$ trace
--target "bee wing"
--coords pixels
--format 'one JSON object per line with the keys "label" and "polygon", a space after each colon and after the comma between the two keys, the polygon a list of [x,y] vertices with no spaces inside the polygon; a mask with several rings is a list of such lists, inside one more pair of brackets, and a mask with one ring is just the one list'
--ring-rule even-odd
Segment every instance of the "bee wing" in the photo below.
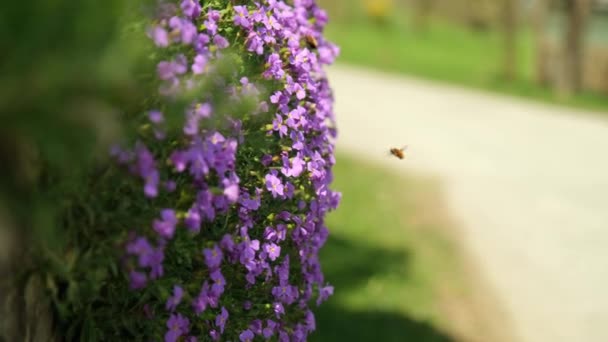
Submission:
{"label": "bee wing", "polygon": [[403,151],[407,151],[409,147],[409,145],[405,145],[400,149]]}

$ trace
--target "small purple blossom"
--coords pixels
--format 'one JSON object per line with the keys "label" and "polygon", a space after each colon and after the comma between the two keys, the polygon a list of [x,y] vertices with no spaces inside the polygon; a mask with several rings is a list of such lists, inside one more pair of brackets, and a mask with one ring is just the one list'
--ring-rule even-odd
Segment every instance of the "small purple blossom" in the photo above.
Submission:
{"label": "small purple blossom", "polygon": [[172,314],[168,320],[166,324],[168,329],[169,329],[165,335],[165,342],[176,342],[182,336],[188,334],[189,330],[189,324],[190,326],[189,320],[178,313],[179,314]]}
{"label": "small purple blossom", "polygon": [[153,110],[148,113],[148,117],[151,122],[155,124],[159,124],[163,122],[164,122],[164,118],[163,113],[157,110]]}
{"label": "small purple blossom", "polygon": [[226,282],[224,277],[219,269],[217,269],[211,273],[210,277],[213,282],[211,289],[212,293],[218,297],[224,292]]}
{"label": "small purple blossom", "polygon": [[191,18],[194,18],[199,16],[201,12],[201,8],[198,0],[183,0],[181,3],[181,8],[184,14],[185,15]]}
{"label": "small purple blossom", "polygon": [[176,285],[174,286],[173,295],[167,300],[166,305],[166,310],[170,311],[174,311],[177,306],[181,301],[182,299],[184,294],[183,290],[180,286]]}
{"label": "small purple blossom", "polygon": [[176,216],[175,211],[171,209],[163,209],[161,212],[161,219],[154,220],[153,227],[156,232],[162,237],[169,239],[173,238],[178,220]]}
{"label": "small purple blossom", "polygon": [[281,248],[281,247],[273,243],[267,243],[269,244],[264,244],[263,250],[267,253],[270,260],[274,261],[280,256]]}
{"label": "small purple blossom", "polygon": [[221,250],[218,246],[214,246],[213,248],[209,249],[204,249],[203,254],[204,254],[205,262],[209,269],[213,270],[217,268],[221,265],[223,254]]}
{"label": "small purple blossom", "polygon": [[273,121],[273,130],[279,132],[279,136],[282,137],[286,135],[287,135],[288,130],[287,126],[283,123],[283,119],[279,114],[275,114],[277,115]]}
{"label": "small purple blossom", "polygon": [[195,56],[194,61],[191,68],[193,73],[197,75],[204,73],[206,69],[207,63],[208,61],[206,56],[200,54]]}
{"label": "small purple blossom", "polygon": [[130,284],[131,289],[141,289],[145,287],[147,283],[147,278],[145,273],[135,271],[131,271],[129,274]]}
{"label": "small purple blossom", "polygon": [[274,303],[273,306],[273,311],[274,311],[277,318],[278,320],[284,313],[285,315],[285,311],[283,305],[280,303]]}
{"label": "small purple blossom", "polygon": [[216,317],[215,321],[216,327],[220,328],[220,333],[222,334],[224,333],[225,325],[228,319],[229,315],[228,311],[223,306],[221,309],[221,313]]}
{"label": "small purple blossom", "polygon": [[247,6],[234,6],[235,15],[234,17],[234,21],[235,25],[241,26],[244,28],[248,29],[252,26],[248,19],[249,13],[246,7]]}
{"label": "small purple blossom", "polygon": [[317,300],[317,305],[319,305],[324,301],[328,299],[334,292],[334,287],[332,286],[325,286],[321,288],[319,292],[319,296]]}
{"label": "small purple blossom", "polygon": [[254,333],[250,330],[248,329],[244,331],[239,335],[240,342],[252,342],[254,337]]}
{"label": "small purple blossom", "polygon": [[272,174],[268,174],[265,178],[265,183],[267,188],[271,193],[274,198],[285,195],[284,194],[284,188],[279,178]]}
{"label": "small purple blossom", "polygon": [[213,39],[214,44],[220,49],[224,49],[228,47],[229,45],[229,43],[227,39],[220,35],[216,35]]}
{"label": "small purple blossom", "polygon": [[238,184],[229,184],[224,190],[224,194],[230,203],[235,203],[238,201],[239,195],[239,188]]}
{"label": "small purple blossom", "polygon": [[169,46],[169,36],[167,31],[163,28],[159,26],[156,26],[150,30],[149,34],[153,40],[157,47],[165,47]]}

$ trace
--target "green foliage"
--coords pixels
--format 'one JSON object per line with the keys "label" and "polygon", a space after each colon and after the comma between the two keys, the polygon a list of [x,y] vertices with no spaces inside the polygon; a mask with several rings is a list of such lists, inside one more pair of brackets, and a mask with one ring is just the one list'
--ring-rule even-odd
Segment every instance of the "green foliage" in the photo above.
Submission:
{"label": "green foliage", "polygon": [[518,33],[518,67],[516,79],[512,82],[505,82],[502,76],[504,44],[502,36],[498,30],[475,31],[461,25],[434,18],[429,18],[429,25],[425,31],[419,32],[412,29],[411,21],[406,14],[396,12],[392,18],[390,25],[380,26],[368,21],[359,20],[355,23],[332,22],[328,26],[327,36],[341,47],[341,61],[391,72],[401,73],[501,93],[523,97],[550,103],[601,111],[605,111],[608,105],[605,95],[592,92],[584,92],[569,98],[559,97],[552,89],[540,86],[535,81],[535,48],[532,34],[526,27]]}
{"label": "green foliage", "polygon": [[[42,1],[6,2],[0,5],[0,35],[4,51],[0,61],[0,166],[0,219],[8,224],[0,224],[9,253],[9,260],[0,260],[0,274],[4,275],[0,288],[0,297],[14,289],[27,302],[24,291],[29,279],[42,279],[44,292],[41,298],[49,298],[62,336],[69,340],[102,340],[95,319],[97,301],[108,299],[102,289],[122,276],[116,263],[116,252],[122,226],[110,221],[121,215],[131,217],[125,212],[114,212],[120,204],[120,191],[129,191],[115,187],[116,173],[107,167],[108,145],[130,129],[122,128],[143,110],[144,96],[151,85],[146,77],[154,67],[146,57],[148,47],[141,44],[143,18],[134,15],[145,2],[103,1]],[[26,322],[28,315],[17,301],[5,313],[14,316],[14,327],[0,327],[0,336],[11,340],[20,339],[26,333],[20,328],[48,322]]]}

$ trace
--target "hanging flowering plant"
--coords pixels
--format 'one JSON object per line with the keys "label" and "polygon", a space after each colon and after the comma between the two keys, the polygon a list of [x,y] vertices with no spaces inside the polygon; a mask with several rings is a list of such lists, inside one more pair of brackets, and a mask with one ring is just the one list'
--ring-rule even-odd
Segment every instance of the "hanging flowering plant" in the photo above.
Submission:
{"label": "hanging flowering plant", "polygon": [[141,208],[139,226],[133,227],[124,244],[123,267],[128,274],[130,290],[140,296],[133,307],[152,328],[141,335],[172,341],[246,341],[276,339],[283,341],[304,341],[316,327],[312,307],[319,305],[334,292],[324,278],[317,254],[329,235],[324,220],[327,212],[337,207],[340,196],[331,189],[335,136],[332,95],[323,67],[333,62],[339,50],[321,35],[328,16],[313,0],[262,0],[257,2],[184,0],[177,3],[167,1],[159,4],[147,33],[155,46],[157,99],[149,101],[147,113],[141,116],[137,140],[113,148],[112,155],[141,189],[138,196],[146,199]]}

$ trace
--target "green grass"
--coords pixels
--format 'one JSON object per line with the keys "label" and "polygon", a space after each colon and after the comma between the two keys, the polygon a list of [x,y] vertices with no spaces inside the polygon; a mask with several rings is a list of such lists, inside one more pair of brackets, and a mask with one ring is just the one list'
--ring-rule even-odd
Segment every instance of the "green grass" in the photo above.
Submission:
{"label": "green grass", "polygon": [[335,171],[335,188],[342,192],[343,200],[338,211],[329,216],[330,237],[321,254],[321,260],[327,280],[335,286],[335,295],[321,307],[318,313],[318,330],[310,341],[396,341],[439,342],[456,341],[445,329],[448,320],[439,309],[438,288],[447,284],[453,288],[461,287],[458,259],[449,240],[439,233],[441,220],[433,218],[441,215],[441,210],[420,209],[420,203],[433,188],[428,183],[399,177],[379,168],[340,155]]}
{"label": "green grass", "polygon": [[554,103],[594,110],[608,110],[608,96],[591,93],[583,93],[569,98],[557,97],[552,90],[538,86],[534,83],[534,55],[532,37],[529,32],[523,32],[519,35],[518,64],[518,78],[512,82],[505,82],[501,77],[501,71],[503,47],[500,34],[494,31],[478,32],[450,23],[439,21],[432,21],[425,32],[415,32],[404,18],[399,17],[383,25],[377,25],[369,21],[364,20],[348,23],[333,22],[327,27],[327,36],[341,47],[342,51],[339,61],[349,63],[377,68],[385,71],[396,72],[437,80]]}

